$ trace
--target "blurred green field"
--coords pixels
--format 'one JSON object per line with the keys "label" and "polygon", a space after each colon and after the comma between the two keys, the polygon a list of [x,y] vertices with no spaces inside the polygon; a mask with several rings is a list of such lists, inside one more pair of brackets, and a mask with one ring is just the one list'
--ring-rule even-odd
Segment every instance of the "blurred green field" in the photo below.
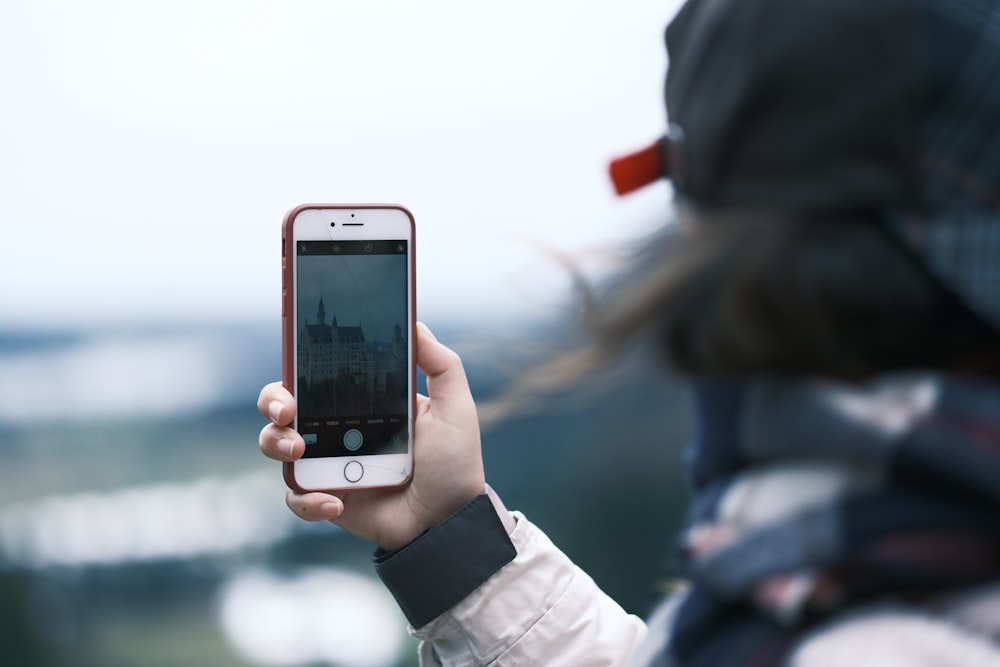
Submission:
{"label": "blurred green field", "polygon": [[[686,397],[680,389],[640,363],[627,372],[590,378],[585,384],[534,400],[516,415],[489,427],[483,437],[488,479],[511,508],[523,511],[627,609],[643,616],[651,609],[666,582],[677,575],[671,538],[679,523],[685,494],[679,453],[690,432]],[[0,531],[0,645],[4,645],[6,665],[133,667],[208,664],[224,667],[257,665],[238,656],[221,629],[218,611],[219,591],[233,574],[251,566],[281,570],[332,565],[370,578],[370,547],[330,525],[311,526],[290,521],[287,536],[243,551],[71,566],[44,567],[4,558]],[[57,497],[69,502],[98,499],[125,489],[141,491],[216,477],[220,481],[258,473],[274,478],[273,505],[282,504],[280,465],[262,459],[255,442],[263,421],[250,405],[188,417],[0,426],[0,520],[13,507],[24,513]],[[467,365],[475,394],[483,401],[495,395],[511,375],[472,360]],[[409,647],[394,667],[416,664],[411,641]]]}

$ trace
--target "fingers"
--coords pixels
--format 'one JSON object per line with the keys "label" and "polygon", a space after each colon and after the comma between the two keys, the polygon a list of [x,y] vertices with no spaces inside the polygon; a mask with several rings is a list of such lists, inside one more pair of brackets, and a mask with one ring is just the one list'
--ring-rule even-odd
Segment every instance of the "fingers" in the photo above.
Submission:
{"label": "fingers", "polygon": [[294,461],[301,457],[304,452],[305,445],[300,435],[293,429],[288,426],[294,418],[296,405],[291,393],[278,381],[265,386],[260,393],[257,404],[259,412],[272,422],[262,429],[259,436],[259,445],[262,452],[269,458],[281,461]]}
{"label": "fingers", "polygon": [[272,424],[268,424],[261,431],[259,437],[259,445],[263,454],[269,458],[280,461],[294,461],[300,458],[305,450],[305,443],[297,432],[288,427],[282,427]]}
{"label": "fingers", "polygon": [[265,386],[261,391],[257,403],[257,407],[260,413],[277,425],[285,426],[291,423],[294,417],[296,406],[294,396],[279,382],[275,382]]}
{"label": "fingers", "polygon": [[[264,386],[259,395],[257,405],[259,412],[271,421],[261,431],[259,437],[259,447],[266,457],[281,461],[295,461],[301,457],[305,449],[305,444],[300,435],[290,425],[294,419],[296,404],[293,396],[279,381]],[[338,518],[343,512],[344,504],[338,497],[323,493],[297,494],[289,490],[286,494],[286,504],[296,515],[305,520],[312,521],[330,520]]]}
{"label": "fingers", "polygon": [[286,504],[297,516],[308,521],[319,521],[336,519],[343,513],[344,507],[343,502],[335,496],[329,494],[317,492],[302,494],[297,494],[289,490],[286,494]]}

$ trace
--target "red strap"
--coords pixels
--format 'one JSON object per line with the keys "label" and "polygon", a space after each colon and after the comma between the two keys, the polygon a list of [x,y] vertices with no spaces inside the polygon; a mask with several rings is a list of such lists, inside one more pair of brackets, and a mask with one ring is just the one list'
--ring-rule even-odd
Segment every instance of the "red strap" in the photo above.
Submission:
{"label": "red strap", "polygon": [[610,176],[618,195],[625,195],[668,175],[664,162],[663,143],[665,139],[661,138],[648,147],[632,154],[613,160],[609,166]]}

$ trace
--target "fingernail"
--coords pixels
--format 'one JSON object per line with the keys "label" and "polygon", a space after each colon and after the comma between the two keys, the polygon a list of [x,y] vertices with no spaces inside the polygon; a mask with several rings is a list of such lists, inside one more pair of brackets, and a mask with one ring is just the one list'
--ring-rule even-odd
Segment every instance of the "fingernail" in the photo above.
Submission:
{"label": "fingernail", "polygon": [[292,459],[294,455],[294,440],[287,438],[283,438],[278,441],[278,446],[280,450],[284,455],[287,459]]}
{"label": "fingernail", "polygon": [[335,517],[340,515],[341,511],[341,507],[340,503],[334,501],[330,501],[322,504],[320,508],[321,513],[326,517]]}
{"label": "fingernail", "polygon": [[284,405],[279,401],[275,400],[270,403],[268,407],[268,413],[271,420],[277,422],[280,416],[280,412]]}

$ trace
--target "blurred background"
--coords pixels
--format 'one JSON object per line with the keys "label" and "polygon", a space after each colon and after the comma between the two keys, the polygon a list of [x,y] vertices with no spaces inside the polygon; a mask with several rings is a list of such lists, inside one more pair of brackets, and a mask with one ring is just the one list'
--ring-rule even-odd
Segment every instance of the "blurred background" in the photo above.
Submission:
{"label": "blurred background", "polygon": [[[197,1],[41,0],[0,6],[0,222],[3,232],[0,290],[0,640],[5,664],[49,666],[306,665],[385,667],[416,664],[404,619],[371,573],[370,547],[332,526],[300,523],[285,508],[280,469],[257,452],[259,387],[280,377],[280,222],[286,210],[304,201],[401,202],[417,219],[418,314],[442,340],[463,353],[477,399],[491,399],[523,371],[575,340],[569,262],[598,284],[628,242],[661,225],[670,195],[665,183],[618,201],[605,175],[608,159],[646,145],[662,133],[663,30],[678,2],[512,1],[491,6],[455,0]],[[537,398],[483,433],[488,478],[510,506],[524,511],[631,612],[645,614],[675,572],[671,540],[683,500],[679,453],[689,429],[684,393],[639,358],[563,391]]]}

